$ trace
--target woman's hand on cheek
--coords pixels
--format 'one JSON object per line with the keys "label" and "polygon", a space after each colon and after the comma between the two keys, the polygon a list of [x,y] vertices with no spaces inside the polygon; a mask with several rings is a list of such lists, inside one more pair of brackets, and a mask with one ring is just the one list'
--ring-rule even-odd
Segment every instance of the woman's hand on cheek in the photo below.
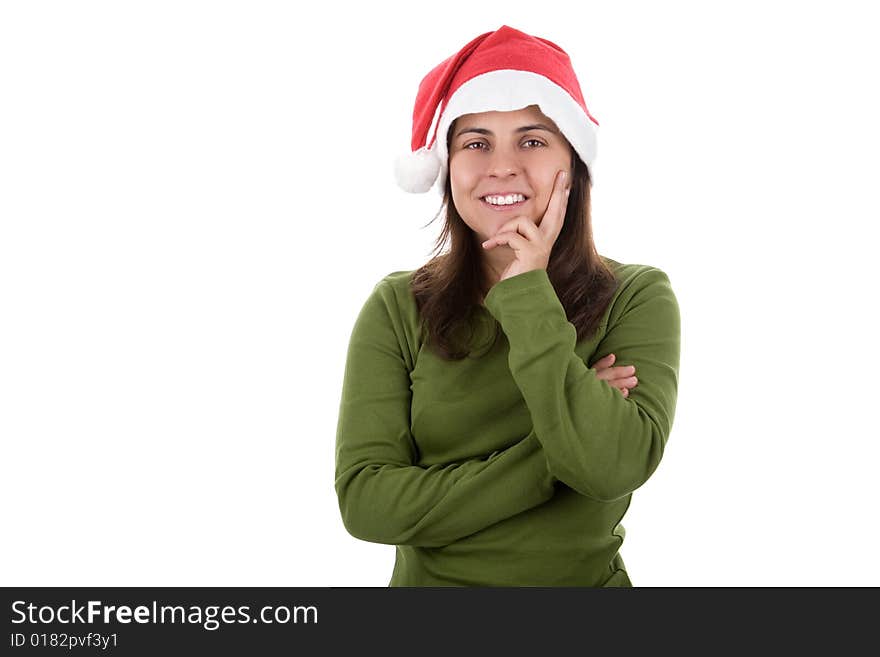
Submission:
{"label": "woman's hand on cheek", "polygon": [[489,250],[504,243],[514,250],[515,259],[505,268],[498,281],[529,271],[547,268],[552,248],[563,226],[570,189],[566,179],[567,173],[563,171],[558,173],[547,209],[538,226],[527,217],[519,216],[503,224],[495,235],[483,243],[483,248]]}

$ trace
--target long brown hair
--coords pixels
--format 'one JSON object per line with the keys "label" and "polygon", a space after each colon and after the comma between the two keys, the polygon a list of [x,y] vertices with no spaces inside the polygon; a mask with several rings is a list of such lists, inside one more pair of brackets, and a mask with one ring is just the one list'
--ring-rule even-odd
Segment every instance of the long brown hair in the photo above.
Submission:
{"label": "long brown hair", "polygon": [[[460,360],[471,355],[469,345],[474,334],[473,320],[482,309],[481,300],[489,285],[482,267],[482,256],[473,231],[460,216],[452,199],[450,176],[447,171],[442,207],[429,224],[443,213],[446,220],[436,241],[432,259],[412,274],[410,286],[419,310],[423,339],[444,360]],[[605,311],[619,284],[613,273],[597,252],[592,235],[590,194],[591,184],[588,168],[572,148],[574,166],[570,195],[562,229],[552,248],[547,271],[550,280],[570,322],[576,327],[577,341],[593,336]],[[500,334],[500,326],[496,320],[494,336],[488,348],[493,348]],[[469,333],[463,342],[458,340],[464,327],[469,327]],[[454,121],[447,134],[447,154],[450,136],[453,132]],[[447,252],[440,253],[447,241],[451,244]]]}

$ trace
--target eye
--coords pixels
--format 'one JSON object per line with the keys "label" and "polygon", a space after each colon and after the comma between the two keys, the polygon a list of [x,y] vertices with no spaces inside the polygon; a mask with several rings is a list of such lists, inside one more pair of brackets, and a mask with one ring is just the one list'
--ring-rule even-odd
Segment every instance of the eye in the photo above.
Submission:
{"label": "eye", "polygon": [[478,149],[473,149],[469,147],[474,146],[481,146],[486,145],[482,142],[472,142],[466,145],[465,144],[464,149],[475,150],[480,150]]}
{"label": "eye", "polygon": [[532,138],[533,139],[529,139],[524,142],[525,144],[534,143],[540,146],[541,146],[545,145],[540,140]]}

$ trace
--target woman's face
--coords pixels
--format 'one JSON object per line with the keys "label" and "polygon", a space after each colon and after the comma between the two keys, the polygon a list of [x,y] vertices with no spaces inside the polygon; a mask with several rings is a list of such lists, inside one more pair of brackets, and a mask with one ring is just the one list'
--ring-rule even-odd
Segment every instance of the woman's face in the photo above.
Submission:
{"label": "woman's face", "polygon": [[[524,216],[539,225],[548,206],[557,171],[567,171],[570,182],[572,173],[572,149],[554,123],[540,111],[536,104],[517,111],[494,111],[462,115],[454,121],[451,132],[449,155],[449,174],[453,203],[464,221],[475,233],[480,242],[494,235],[503,224],[518,216]],[[507,202],[511,198],[497,198],[518,194],[523,195],[509,205],[499,205],[498,201]]]}

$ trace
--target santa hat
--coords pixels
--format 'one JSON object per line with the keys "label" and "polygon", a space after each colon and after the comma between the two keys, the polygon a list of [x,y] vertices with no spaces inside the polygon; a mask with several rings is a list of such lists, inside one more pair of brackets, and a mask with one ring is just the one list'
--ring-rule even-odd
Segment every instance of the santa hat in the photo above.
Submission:
{"label": "santa hat", "polygon": [[[518,110],[534,104],[554,122],[587,166],[592,180],[598,122],[589,112],[567,53],[551,41],[529,35],[505,25],[497,30],[480,35],[428,73],[420,84],[414,107],[411,150],[397,158],[395,169],[396,181],[405,191],[419,193],[427,192],[436,181],[441,195],[444,189],[448,158],[446,139],[448,128],[457,117],[469,113]],[[431,140],[426,140],[439,105],[439,114]]]}

